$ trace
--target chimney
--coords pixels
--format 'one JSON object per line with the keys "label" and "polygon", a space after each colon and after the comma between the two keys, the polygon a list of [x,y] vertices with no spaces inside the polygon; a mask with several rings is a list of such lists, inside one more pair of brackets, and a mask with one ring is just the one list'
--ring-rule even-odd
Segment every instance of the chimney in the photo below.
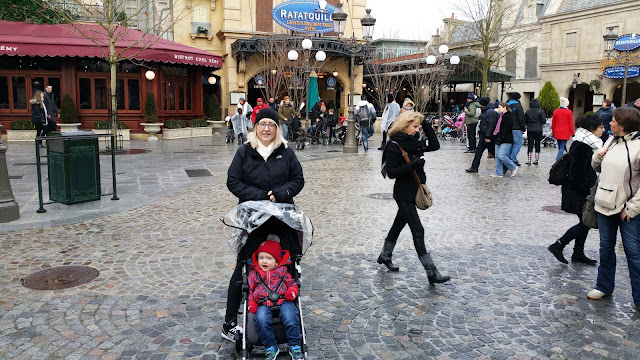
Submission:
{"label": "chimney", "polygon": [[452,13],[451,16],[451,20],[454,20],[455,18],[454,13]]}

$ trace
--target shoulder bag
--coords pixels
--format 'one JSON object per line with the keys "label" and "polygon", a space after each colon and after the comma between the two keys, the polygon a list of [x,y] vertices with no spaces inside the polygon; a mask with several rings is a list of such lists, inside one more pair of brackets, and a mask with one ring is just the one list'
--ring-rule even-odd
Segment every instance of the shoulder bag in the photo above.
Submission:
{"label": "shoulder bag", "polygon": [[598,223],[597,214],[594,208],[594,197],[597,187],[597,182],[592,188],[590,194],[586,198],[584,206],[583,205],[582,223],[588,227],[594,229],[598,229]]}
{"label": "shoulder bag", "polygon": [[[421,210],[425,210],[432,206],[433,202],[432,195],[430,190],[426,184],[422,184],[419,179],[415,170],[412,173],[413,177],[416,182],[418,186],[417,191],[415,198],[415,204],[417,208]],[[406,151],[398,144],[396,143],[400,149],[407,163],[411,165],[411,162]]]}

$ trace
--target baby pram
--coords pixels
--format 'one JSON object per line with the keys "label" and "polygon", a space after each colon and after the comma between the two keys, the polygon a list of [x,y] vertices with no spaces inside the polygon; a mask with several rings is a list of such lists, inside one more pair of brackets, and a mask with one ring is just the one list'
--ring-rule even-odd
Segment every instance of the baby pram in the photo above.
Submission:
{"label": "baby pram", "polygon": [[[310,219],[293,204],[275,203],[266,201],[251,201],[243,202],[227,213],[222,221],[226,225],[234,228],[232,236],[229,240],[229,246],[238,254],[245,253],[242,289],[243,293],[243,332],[236,332],[236,350],[242,353],[243,360],[253,351],[253,347],[262,345],[255,324],[255,315],[248,311],[248,299],[249,295],[248,274],[250,270],[249,261],[252,255],[269,234],[275,234],[280,238],[281,249],[289,251],[292,262],[288,269],[298,287],[302,289],[300,279],[301,271],[300,262],[304,254],[312,242],[313,234],[313,226]],[[275,306],[271,308],[273,313],[273,328],[279,344],[286,343],[285,331],[278,314],[279,307]],[[307,348],[300,296],[294,301],[299,313],[301,332],[301,346],[306,360],[307,358]]]}
{"label": "baby pram", "polygon": [[233,125],[232,125],[230,116],[228,116],[225,118],[225,122],[227,130],[225,138],[225,143],[227,143],[228,144],[233,142],[235,136],[234,135]]}
{"label": "baby pram", "polygon": [[464,121],[464,112],[454,116],[453,118],[445,114],[442,118],[443,123],[442,128],[442,133],[441,138],[446,140],[450,140],[453,138],[458,138],[462,141],[466,141]]}
{"label": "baby pram", "polygon": [[315,124],[315,125],[310,127],[307,132],[307,135],[310,140],[310,144],[319,144],[328,145],[329,141],[327,131],[327,121],[324,117]]}
{"label": "baby pram", "polygon": [[286,125],[289,129],[289,134],[291,141],[294,141],[296,145],[296,150],[303,150],[305,146],[306,137],[306,133],[304,129],[301,125],[301,120],[292,116],[288,121],[287,119]]}
{"label": "baby pram", "polygon": [[552,132],[552,120],[548,118],[546,122],[543,126],[543,137],[541,141],[541,144],[545,147],[557,147],[557,142],[554,138]]}

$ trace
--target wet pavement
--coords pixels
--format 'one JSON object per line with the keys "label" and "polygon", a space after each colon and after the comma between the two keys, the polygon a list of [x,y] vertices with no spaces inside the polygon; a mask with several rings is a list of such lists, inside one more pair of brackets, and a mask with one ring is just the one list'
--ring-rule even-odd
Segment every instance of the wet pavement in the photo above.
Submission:
{"label": "wet pavement", "polygon": [[[342,155],[340,145],[314,146],[298,152],[307,184],[295,201],[311,218],[315,226],[314,243],[303,257],[302,296],[310,359],[636,359],[640,340],[640,324],[631,297],[628,270],[621,246],[618,250],[617,288],[612,297],[594,302],[584,295],[595,283],[597,267],[559,263],[545,248],[578,220],[574,215],[545,211],[545,207],[559,205],[560,189],[545,181],[556,149],[544,148],[540,167],[523,165],[514,179],[489,178],[494,163],[484,158],[478,175],[465,173],[473,155],[462,153],[460,142],[445,142],[441,151],[427,154],[428,183],[434,195],[434,207],[420,213],[426,235],[426,241],[441,272],[453,278],[445,285],[430,286],[416,256],[408,229],[403,230],[393,260],[402,267],[399,273],[386,272],[375,261],[397,209],[390,197],[393,182],[380,176],[381,152],[374,148],[366,154]],[[0,359],[235,359],[234,345],[220,337],[228,281],[236,260],[226,241],[231,232],[218,220],[238,202],[225,188],[226,169],[237,146],[223,144],[219,137],[190,140],[167,140],[154,144],[133,140],[128,147],[150,149],[149,153],[118,156],[118,201],[103,200],[79,205],[46,204],[47,214],[36,214],[35,166],[13,164],[34,162],[31,146],[11,145],[7,155],[13,189],[21,208],[22,220],[0,226]],[[94,281],[70,289],[47,291],[26,289],[19,279],[39,270],[62,265],[89,265],[101,272]],[[592,230],[587,240],[586,255],[597,258],[598,236]],[[110,192],[110,167],[103,165],[103,192]],[[206,169],[212,176],[190,177],[185,170]],[[565,249],[565,257],[571,257],[571,245]],[[371,143],[379,146],[378,133]],[[101,156],[102,164],[108,164],[108,157]],[[526,162],[524,150],[519,161]]]}

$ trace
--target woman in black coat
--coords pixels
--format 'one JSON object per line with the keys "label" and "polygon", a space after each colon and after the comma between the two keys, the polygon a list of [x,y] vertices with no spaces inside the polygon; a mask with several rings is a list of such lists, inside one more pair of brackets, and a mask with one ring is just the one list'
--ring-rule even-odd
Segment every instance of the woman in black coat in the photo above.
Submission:
{"label": "woman in black coat", "polygon": [[[418,186],[413,176],[414,171],[422,184],[426,183],[426,175],[424,171],[425,158],[423,154],[425,152],[438,150],[440,146],[432,126],[425,126],[423,129],[427,138],[428,146],[424,140],[419,140],[419,130],[424,118],[419,112],[407,111],[398,116],[389,130],[389,142],[386,144],[382,159],[382,171],[383,175],[395,180],[393,196],[398,206],[398,211],[392,226],[384,242],[383,249],[376,262],[384,265],[391,271],[396,271],[400,269],[392,263],[392,253],[400,233],[407,223],[410,227],[415,247],[420,261],[427,273],[428,280],[431,285],[448,281],[451,277],[441,275],[434,264],[431,255],[427,252],[424,241],[424,229],[420,221],[415,204],[415,198]],[[409,164],[403,155],[402,150],[408,153]]]}
{"label": "woman in black coat", "polygon": [[544,112],[540,107],[539,99],[532,99],[530,103],[530,109],[525,114],[525,119],[527,131],[528,147],[528,158],[527,165],[531,165],[532,155],[535,145],[535,161],[533,162],[534,166],[539,164],[540,148],[544,124],[546,124],[546,116]]}
{"label": "woman in black coat", "polygon": [[[274,202],[293,204],[293,199],[302,189],[304,185],[304,180],[302,168],[293,150],[286,145],[282,131],[278,125],[278,114],[270,108],[263,108],[256,116],[255,130],[247,135],[247,142],[238,149],[228,170],[227,188],[239,199],[239,203],[256,200],[268,200]],[[245,249],[241,249],[238,254],[236,268],[229,282],[225,320],[221,336],[234,342],[237,329],[237,314],[242,298],[242,270],[245,257]]]}
{"label": "woman in black coat", "polygon": [[598,261],[585,257],[584,248],[589,229],[582,221],[583,208],[587,197],[590,193],[590,189],[596,184],[597,176],[591,164],[593,152],[603,146],[601,138],[604,129],[602,119],[595,115],[591,115],[584,118],[580,118],[575,122],[578,128],[568,155],[570,165],[568,178],[562,186],[562,198],[561,207],[563,211],[578,215],[579,223],[567,230],[564,235],[547,248],[562,263],[568,263],[562,254],[563,248],[575,239],[572,262],[595,265]]}
{"label": "woman in black coat", "polygon": [[[47,126],[47,118],[46,109],[44,103],[44,94],[41,90],[37,90],[34,95],[32,99],[30,99],[31,109],[31,120],[35,127],[37,131],[36,136],[44,136],[48,133]],[[42,140],[38,140],[39,147],[44,147]]]}

